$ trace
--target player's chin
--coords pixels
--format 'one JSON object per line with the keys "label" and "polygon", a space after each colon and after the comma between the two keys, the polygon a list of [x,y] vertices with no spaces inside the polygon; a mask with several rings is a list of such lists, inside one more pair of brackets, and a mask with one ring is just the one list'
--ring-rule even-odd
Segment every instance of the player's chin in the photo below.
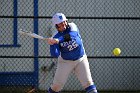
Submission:
{"label": "player's chin", "polygon": [[67,30],[65,29],[67,28],[65,24],[61,29],[61,31]]}
{"label": "player's chin", "polygon": [[67,28],[65,26],[62,31],[65,31]]}
{"label": "player's chin", "polygon": [[62,32],[67,29],[65,28],[57,30],[60,32]]}

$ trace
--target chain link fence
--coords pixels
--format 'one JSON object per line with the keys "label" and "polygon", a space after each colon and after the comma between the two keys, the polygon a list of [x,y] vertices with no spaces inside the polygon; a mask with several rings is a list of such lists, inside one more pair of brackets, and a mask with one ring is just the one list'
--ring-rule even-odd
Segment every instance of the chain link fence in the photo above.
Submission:
{"label": "chain link fence", "polygon": [[[81,36],[82,36],[86,52],[90,65],[92,76],[95,83],[99,92],[100,93],[107,93],[111,92],[116,93],[135,92],[140,93],[140,68],[140,48],[139,50],[140,42],[140,1],[138,0],[90,0],[86,1],[82,0],[33,0],[0,0],[0,64],[0,93],[45,93],[50,86],[52,82],[56,68],[57,63],[57,59],[51,58],[49,51],[49,45],[44,41],[31,38],[27,36],[22,36],[18,33],[19,29],[23,29],[29,31],[34,32],[46,37],[50,37],[55,29],[52,25],[51,20],[52,15],[57,12],[61,12],[65,14],[68,18],[68,22],[72,22],[76,23],[80,30]],[[62,91],[72,93],[86,93],[72,71]],[[120,56],[117,57],[112,54],[112,52],[115,47],[119,47],[122,51]]]}

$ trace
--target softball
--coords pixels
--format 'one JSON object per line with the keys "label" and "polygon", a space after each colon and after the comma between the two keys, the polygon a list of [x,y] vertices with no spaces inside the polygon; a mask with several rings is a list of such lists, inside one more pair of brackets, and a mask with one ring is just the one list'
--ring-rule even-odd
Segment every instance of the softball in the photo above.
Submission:
{"label": "softball", "polygon": [[120,48],[116,48],[113,50],[113,54],[116,56],[118,56],[122,53],[121,52]]}

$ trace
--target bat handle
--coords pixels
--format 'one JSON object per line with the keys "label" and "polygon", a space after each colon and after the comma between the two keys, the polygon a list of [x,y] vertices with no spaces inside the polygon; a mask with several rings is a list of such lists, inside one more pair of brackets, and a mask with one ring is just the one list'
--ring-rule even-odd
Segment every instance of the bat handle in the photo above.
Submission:
{"label": "bat handle", "polygon": [[43,40],[48,41],[48,38],[43,38]]}

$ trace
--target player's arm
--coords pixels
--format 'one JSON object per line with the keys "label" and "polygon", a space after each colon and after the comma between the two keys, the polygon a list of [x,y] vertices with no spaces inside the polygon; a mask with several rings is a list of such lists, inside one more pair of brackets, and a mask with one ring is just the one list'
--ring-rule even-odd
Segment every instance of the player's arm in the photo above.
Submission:
{"label": "player's arm", "polygon": [[61,42],[59,43],[63,42],[73,40],[71,39],[78,36],[78,32],[76,31],[71,31],[67,34],[65,34],[65,35],[58,38],[58,42]]}
{"label": "player's arm", "polygon": [[59,45],[57,44],[53,44],[55,45],[50,45],[50,53],[52,57],[58,57],[60,54]]}
{"label": "player's arm", "polygon": [[58,44],[59,42],[58,38],[48,38],[47,41],[49,45]]}
{"label": "player's arm", "polygon": [[58,57],[60,54],[59,45],[58,44],[59,42],[57,38],[55,38],[55,35],[53,36],[52,37],[47,39],[47,42],[50,46],[50,53],[52,57]]}
{"label": "player's arm", "polygon": [[51,38],[47,39],[49,45],[57,44],[62,42],[69,41],[74,37],[79,36],[76,34],[79,34],[75,31],[71,31],[70,33],[66,34],[65,35],[58,38]]}

